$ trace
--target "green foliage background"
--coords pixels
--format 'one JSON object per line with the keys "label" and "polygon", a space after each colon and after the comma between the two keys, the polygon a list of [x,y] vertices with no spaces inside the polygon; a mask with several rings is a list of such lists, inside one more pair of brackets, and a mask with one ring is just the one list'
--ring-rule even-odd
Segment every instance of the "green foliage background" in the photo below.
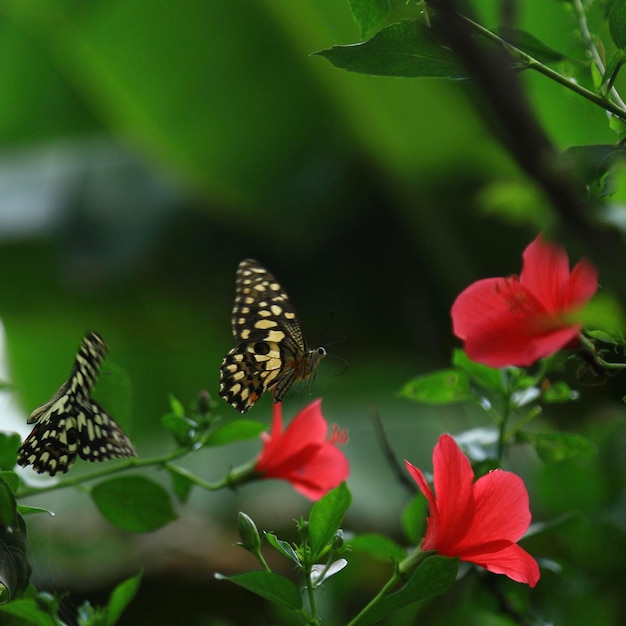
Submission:
{"label": "green foliage background", "polygon": [[[257,258],[275,273],[296,304],[311,343],[346,339],[328,349],[341,360],[323,362],[312,393],[323,397],[326,418],[350,429],[353,503],[347,523],[357,530],[400,533],[400,513],[407,500],[378,451],[369,419],[374,410],[380,412],[398,456],[429,469],[432,446],[441,431],[457,432],[479,423],[468,408],[422,409],[396,396],[403,384],[416,374],[447,365],[453,347],[448,308],[461,289],[477,278],[518,272],[522,248],[553,220],[548,204],[492,136],[470,83],[376,77],[344,72],[311,53],[361,37],[347,4],[330,0],[105,0],[5,0],[0,16],[0,264],[5,274],[0,294],[0,316],[5,325],[11,382],[26,413],[48,398],[66,376],[83,331],[92,328],[103,334],[112,349],[96,395],[122,423],[129,425],[140,456],[168,446],[158,420],[168,409],[167,392],[188,403],[201,388],[217,396],[218,366],[231,344],[230,322],[236,265],[243,257]],[[82,493],[64,493],[42,503],[58,514],[28,521],[37,584],[102,598],[124,576],[145,565],[144,581],[124,623],[174,623],[167,606],[175,595],[177,612],[188,611],[188,624],[211,624],[221,615],[237,624],[254,624],[256,600],[211,579],[214,570],[233,572],[242,566],[234,549],[237,510],[245,510],[269,529],[288,524],[309,506],[285,485],[255,484],[232,494],[194,495],[178,521],[152,534],[136,538],[111,531]],[[567,534],[560,545],[527,542],[531,551],[566,563],[561,577],[547,573],[535,593],[557,623],[617,624],[622,615],[624,457],[623,376],[602,387],[584,387],[582,402],[546,416],[565,430],[583,431],[602,451],[594,460],[544,466],[534,457],[511,458],[512,469],[525,470],[537,519],[567,515]],[[522,77],[539,118],[558,148],[615,142],[602,111],[540,76]],[[522,27],[573,59],[582,55],[566,2],[522,2]],[[210,479],[259,449],[256,442],[205,455],[193,469]],[[622,279],[619,270],[597,259],[605,292]],[[288,416],[308,401],[306,389],[285,403]],[[573,260],[586,253],[580,241],[564,239]],[[269,398],[254,408],[254,418],[270,420]],[[485,20],[494,19],[497,2],[480,3]],[[457,623],[485,623],[475,608],[472,617],[456,615]],[[416,11],[399,3],[389,22]],[[452,613],[451,605],[432,608],[433,615]],[[375,590],[382,574],[372,569],[370,583]],[[223,406],[224,417],[235,418],[231,407]]]}

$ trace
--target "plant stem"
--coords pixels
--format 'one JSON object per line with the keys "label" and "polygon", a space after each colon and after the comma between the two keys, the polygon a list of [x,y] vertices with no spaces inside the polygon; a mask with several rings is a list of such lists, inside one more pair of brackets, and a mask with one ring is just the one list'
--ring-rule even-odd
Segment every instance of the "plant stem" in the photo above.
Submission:
{"label": "plant stem", "polygon": [[[593,62],[600,73],[604,78],[605,70],[604,62],[596,46],[588,26],[585,10],[581,0],[572,0],[572,4],[578,20],[579,28],[588,52]],[[610,90],[611,96],[615,103],[626,109],[626,105],[615,88],[611,86]]]}
{"label": "plant stem", "polygon": [[[143,458],[129,458],[116,465],[87,474],[63,480],[57,483],[40,487],[25,487],[16,494],[17,499],[71,487],[79,486],[90,481],[110,476],[132,468],[142,468],[155,466],[165,468],[173,461],[186,455],[190,452],[190,448],[178,448],[175,450],[162,456]],[[213,491],[228,487],[232,487],[242,482],[249,477],[253,467],[253,463],[248,463],[230,471],[225,477],[214,483],[207,482],[190,473],[184,472],[187,478],[196,485],[208,491]]]}
{"label": "plant stem", "polygon": [[356,617],[349,622],[346,626],[356,626],[363,617],[380,601],[384,598],[386,594],[390,591],[397,585],[402,582],[402,578],[399,572],[395,572],[393,575],[370,602],[358,613]]}
{"label": "plant stem", "polygon": [[462,19],[468,23],[473,29],[488,39],[496,43],[504,49],[523,65],[525,69],[535,70],[554,81],[604,109],[622,120],[626,121],[626,106],[618,95],[614,102],[582,86],[550,68],[515,46],[504,40],[493,32],[467,17],[462,15]]}

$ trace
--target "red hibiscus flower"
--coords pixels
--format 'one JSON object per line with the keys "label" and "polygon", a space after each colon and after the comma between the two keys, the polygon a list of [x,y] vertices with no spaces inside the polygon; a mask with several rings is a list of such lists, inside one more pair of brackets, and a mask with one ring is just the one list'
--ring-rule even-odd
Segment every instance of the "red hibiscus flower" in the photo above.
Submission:
{"label": "red hibiscus flower", "polygon": [[531,519],[528,494],[522,479],[509,471],[495,470],[473,482],[474,473],[470,463],[450,435],[442,435],[433,452],[434,480],[435,495],[431,490],[422,472],[405,460],[408,470],[429,502],[429,515],[426,534],[420,547],[424,551],[433,550],[442,555],[473,563],[495,573],[503,574],[516,581],[535,587],[540,577],[539,567],[534,558],[516,544],[529,527]]}
{"label": "red hibiscus flower", "polygon": [[563,348],[576,343],[582,324],[573,321],[571,315],[591,299],[598,287],[596,268],[583,258],[570,273],[567,253],[559,246],[545,242],[540,234],[524,251],[522,272],[519,277],[490,278],[477,281],[464,290],[454,302],[451,311],[454,334],[465,342],[466,353],[472,360],[493,367],[501,367],[509,365],[526,366]]}
{"label": "red hibiscus flower", "polygon": [[328,425],[321,411],[321,399],[316,399],[299,412],[283,432],[282,411],[281,403],[274,403],[273,423],[271,433],[262,433],[264,447],[253,470],[264,477],[288,480],[298,492],[312,500],[317,500],[349,477],[349,463],[344,454],[336,445],[347,442],[347,433],[333,426],[330,437],[327,437]]}

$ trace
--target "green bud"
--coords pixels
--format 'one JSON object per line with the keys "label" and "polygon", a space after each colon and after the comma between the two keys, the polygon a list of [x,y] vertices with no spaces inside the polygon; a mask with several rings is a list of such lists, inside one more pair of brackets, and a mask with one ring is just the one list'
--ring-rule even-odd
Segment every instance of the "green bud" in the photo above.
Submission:
{"label": "green bud", "polygon": [[256,525],[250,517],[244,513],[240,511],[238,521],[238,529],[242,547],[252,552],[257,552],[261,545],[261,540]]}
{"label": "green bud", "polygon": [[334,552],[342,548],[344,543],[344,535],[342,529],[338,529],[334,535],[332,541],[331,547]]}

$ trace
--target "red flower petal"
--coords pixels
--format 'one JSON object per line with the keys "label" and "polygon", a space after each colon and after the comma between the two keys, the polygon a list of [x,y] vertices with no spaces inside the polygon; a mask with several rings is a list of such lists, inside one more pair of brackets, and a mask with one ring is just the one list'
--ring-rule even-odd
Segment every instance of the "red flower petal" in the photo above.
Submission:
{"label": "red flower petal", "polygon": [[512,543],[505,548],[496,552],[488,553],[484,553],[471,558],[463,559],[474,563],[496,574],[503,574],[517,582],[528,584],[531,588],[535,587],[540,578],[540,570],[537,562],[531,555],[516,544]]}

